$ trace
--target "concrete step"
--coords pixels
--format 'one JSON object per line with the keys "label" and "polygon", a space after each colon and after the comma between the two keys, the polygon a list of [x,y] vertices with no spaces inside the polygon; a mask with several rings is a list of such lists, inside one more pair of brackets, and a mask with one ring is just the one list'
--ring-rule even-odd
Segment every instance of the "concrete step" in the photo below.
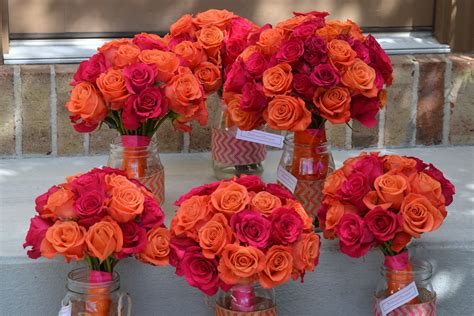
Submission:
{"label": "concrete step", "polygon": [[[69,175],[105,164],[107,156],[88,157],[4,159],[0,161],[0,315],[56,315],[59,308],[61,299],[65,293],[66,273],[79,265],[66,263],[62,260],[29,260],[21,246],[27,231],[30,217],[34,215],[34,198]],[[425,236],[413,243],[411,250],[415,255],[429,259],[435,267],[433,283],[438,295],[439,315],[474,315],[473,294],[470,289],[474,281],[474,238],[473,229],[474,207],[474,147],[423,147],[421,148],[397,149],[388,152],[419,157],[438,166],[454,184],[457,191],[453,204],[449,206],[447,220],[439,230]],[[276,289],[278,311],[279,315],[371,315],[371,298],[378,279],[382,256],[378,251],[372,251],[362,259],[352,259],[338,252],[337,242],[323,240],[320,263],[315,272],[307,274],[304,283],[290,282]],[[172,267],[158,268],[142,264],[132,259],[121,261],[117,269],[121,275],[122,288],[133,296],[133,315],[211,315],[212,311],[206,307],[202,295],[197,289],[189,287],[183,278],[175,276]],[[171,205],[175,199],[191,188],[200,184],[214,181],[208,153],[161,155],[166,174],[166,202],[164,206],[168,225],[175,208]],[[265,165],[264,181],[275,182],[276,170],[281,151],[269,152]],[[348,156],[358,155],[358,151],[345,151],[335,150],[333,154],[338,168]]]}

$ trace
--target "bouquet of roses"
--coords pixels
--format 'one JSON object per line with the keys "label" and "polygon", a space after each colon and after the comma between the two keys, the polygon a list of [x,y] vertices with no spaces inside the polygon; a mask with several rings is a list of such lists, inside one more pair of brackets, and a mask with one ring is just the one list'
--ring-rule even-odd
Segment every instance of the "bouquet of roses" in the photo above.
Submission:
{"label": "bouquet of roses", "polygon": [[[212,183],[193,189],[174,203],[179,207],[171,221],[170,264],[176,267],[176,274],[184,277],[190,285],[198,288],[208,295],[214,295],[220,287],[226,291],[230,289],[252,294],[234,296],[240,298],[255,295],[251,287],[252,283],[259,282],[263,288],[272,288],[293,279],[303,278],[305,271],[313,271],[318,262],[320,242],[319,236],[313,232],[312,219],[288,191],[275,184],[266,184],[257,176],[243,176],[239,178]],[[247,304],[253,304],[250,300],[240,302],[238,298],[234,308],[253,308]]]}
{"label": "bouquet of roses", "polygon": [[[425,163],[418,158],[393,155],[381,155],[375,153],[363,153],[359,156],[347,159],[344,164],[327,178],[323,189],[324,199],[318,214],[318,218],[325,237],[330,239],[339,238],[340,251],[352,257],[361,257],[374,247],[380,248],[385,256],[385,265],[389,268],[402,271],[411,271],[406,247],[412,238],[420,238],[423,233],[432,232],[441,226],[447,214],[446,207],[452,203],[455,190],[453,185],[434,165]],[[414,280],[387,275],[388,290],[392,293]]]}
{"label": "bouquet of roses", "polygon": [[[30,258],[36,259],[42,256],[50,259],[58,255],[64,257],[68,264],[71,260],[87,262],[90,272],[89,279],[90,283],[98,283],[112,280],[112,273],[119,260],[127,257],[134,256],[145,262],[156,265],[168,265],[167,247],[163,253],[163,241],[169,240],[169,233],[163,224],[166,217],[151,192],[137,180],[127,178],[126,174],[120,170],[105,167],[100,169],[96,168],[86,173],[68,177],[66,182],[53,186],[45,193],[35,199],[37,215],[33,217],[23,247],[30,247],[27,253]],[[96,304],[88,304],[89,308],[96,306],[97,310],[88,310],[96,315],[108,315],[109,305],[105,299],[92,295],[101,290],[91,286],[89,299]]]}

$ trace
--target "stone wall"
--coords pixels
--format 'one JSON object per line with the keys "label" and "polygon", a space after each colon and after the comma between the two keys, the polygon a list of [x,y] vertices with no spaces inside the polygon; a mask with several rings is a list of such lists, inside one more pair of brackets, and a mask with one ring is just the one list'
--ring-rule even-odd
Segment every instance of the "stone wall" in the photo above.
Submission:
{"label": "stone wall", "polygon": [[[375,128],[369,129],[354,121],[351,127],[343,125],[336,126],[328,125],[328,133],[332,146],[338,148],[366,148],[409,147],[421,145],[474,145],[474,55],[402,55],[391,56],[395,71],[395,78],[393,86],[389,88],[387,106],[379,113],[379,125]],[[111,140],[115,135],[115,131],[105,128],[90,134],[79,134],[73,131],[64,106],[70,90],[69,83],[78,65],[56,64],[58,65],[0,65],[0,156],[8,157],[92,155],[106,153]],[[159,144],[161,152],[187,152],[206,151],[210,149],[210,127],[195,127],[189,135],[176,132],[171,126],[167,125],[162,127],[158,133]],[[216,107],[212,104],[209,111],[215,111]]]}

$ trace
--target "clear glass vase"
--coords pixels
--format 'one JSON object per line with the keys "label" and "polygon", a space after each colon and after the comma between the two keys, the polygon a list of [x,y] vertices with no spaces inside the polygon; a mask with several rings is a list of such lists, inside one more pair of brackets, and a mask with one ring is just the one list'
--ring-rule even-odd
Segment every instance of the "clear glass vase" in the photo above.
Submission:
{"label": "clear glass vase", "polygon": [[[387,264],[387,256],[384,264],[381,268],[381,276],[377,284],[374,296],[374,315],[378,316],[382,315],[380,306],[380,302],[384,299],[404,288],[414,281],[419,295],[386,315],[390,316],[401,315],[436,316],[436,294],[433,288],[431,280],[433,270],[432,266],[427,260],[412,258],[408,258],[408,253],[402,253],[401,256],[406,256],[405,263],[398,267]],[[399,261],[401,259],[393,258]],[[400,265],[400,261],[396,264]]]}
{"label": "clear glass vase", "polygon": [[326,139],[326,133],[324,127],[320,129],[308,130],[301,132],[296,132],[285,137],[283,152],[279,165],[279,167],[288,172],[295,178],[296,184],[294,194],[297,199],[303,206],[308,213],[317,221],[316,214],[321,204],[322,192],[325,180],[330,173],[334,171],[335,167],[334,161]]}
{"label": "clear glass vase", "polygon": [[211,147],[212,164],[215,176],[219,180],[231,178],[242,174],[251,175],[261,175],[264,170],[263,165],[266,155],[266,149],[265,145],[245,141],[236,139],[237,128],[234,126],[228,129],[226,119],[226,113],[222,108],[221,99],[216,95],[208,97],[214,99],[217,104],[216,111],[211,123],[212,129],[211,134],[212,138]]}
{"label": "clear glass vase", "polygon": [[120,291],[120,277],[117,272],[111,273],[98,272],[104,274],[110,274],[110,278],[106,278],[99,279],[94,274],[95,271],[91,271],[86,268],[80,268],[72,271],[68,274],[66,287],[67,292],[62,300],[59,315],[84,316],[130,316],[132,305],[130,296],[127,293]]}
{"label": "clear glass vase", "polygon": [[264,289],[257,283],[254,283],[246,285],[234,285],[226,292],[220,290],[215,301],[215,309],[216,315],[242,316],[247,315],[264,315],[269,316],[276,315],[275,294],[273,289]]}
{"label": "clear glass vase", "polygon": [[123,136],[114,140],[110,146],[109,156],[107,166],[125,170],[130,178],[139,179],[155,196],[161,206],[164,202],[164,192],[165,188],[164,179],[164,169],[160,159],[156,140],[152,139],[144,139],[146,142],[138,142],[132,143],[127,140],[125,147]]}

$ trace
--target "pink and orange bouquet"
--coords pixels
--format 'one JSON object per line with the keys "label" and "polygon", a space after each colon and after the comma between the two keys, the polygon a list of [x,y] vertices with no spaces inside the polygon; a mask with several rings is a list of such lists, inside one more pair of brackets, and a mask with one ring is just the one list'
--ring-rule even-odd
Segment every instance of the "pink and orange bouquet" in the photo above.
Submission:
{"label": "pink and orange bouquet", "polygon": [[86,173],[69,177],[66,182],[53,186],[45,193],[35,199],[37,215],[32,218],[29,230],[23,247],[29,247],[27,254],[32,260],[42,256],[50,259],[58,255],[64,257],[67,262],[85,260],[92,271],[112,272],[114,267],[119,260],[133,255],[142,261],[156,265],[168,265],[168,255],[160,247],[162,240],[169,240],[169,233],[164,226],[164,214],[151,192],[137,180],[127,178],[126,174],[120,170],[105,167],[100,169],[96,168]]}
{"label": "pink and orange bouquet", "polygon": [[391,86],[393,69],[389,58],[374,37],[363,35],[358,25],[351,21],[324,20],[328,13],[314,11],[307,13],[295,13],[294,17],[277,24],[275,29],[268,25],[259,35],[258,41],[244,50],[233,64],[227,76],[224,86],[224,97],[232,122],[243,130],[251,130],[265,122],[270,128],[296,132],[323,127],[325,120],[338,124],[346,123],[354,118],[370,128],[376,125],[376,113],[384,106],[386,95],[384,85]]}
{"label": "pink and orange bouquet", "polygon": [[288,191],[275,184],[265,184],[258,176],[243,176],[235,179],[216,182],[193,189],[174,203],[179,207],[171,221],[170,264],[176,267],[176,274],[185,278],[190,285],[198,288],[207,295],[214,295],[220,287],[226,291],[234,285],[248,285],[258,281],[265,288],[272,288],[286,282],[291,278],[295,280],[303,277],[306,271],[313,271],[318,263],[320,246],[319,236],[313,232],[312,219]]}

